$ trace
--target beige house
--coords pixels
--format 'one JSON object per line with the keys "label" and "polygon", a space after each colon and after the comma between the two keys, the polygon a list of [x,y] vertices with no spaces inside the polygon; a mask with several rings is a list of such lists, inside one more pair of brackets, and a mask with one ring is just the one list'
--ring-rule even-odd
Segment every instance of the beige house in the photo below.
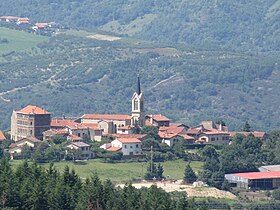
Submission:
{"label": "beige house", "polygon": [[67,155],[69,152],[76,153],[76,159],[85,159],[94,158],[95,156],[94,152],[90,150],[90,145],[83,142],[72,142],[67,145],[68,151],[66,151]]}
{"label": "beige house", "polygon": [[[81,123],[84,124],[97,124],[101,123],[101,129],[104,125],[106,128],[106,125],[109,128],[104,132],[108,131],[108,133],[116,133],[118,127],[128,126],[131,125],[131,116],[127,115],[108,114],[86,114],[81,117]],[[113,122],[112,123],[110,126],[109,122]],[[104,123],[105,120],[107,123],[108,124]]]}
{"label": "beige house", "polygon": [[87,138],[93,141],[101,141],[102,135],[102,129],[98,128],[99,127],[95,124],[79,124],[77,123],[76,125],[66,126],[66,128],[65,128],[69,134],[70,135],[74,135],[79,137],[83,139],[87,139]]}
{"label": "beige house", "polygon": [[48,130],[43,132],[43,140],[50,140],[54,137],[59,137],[57,138],[63,137],[67,137],[69,133],[68,132],[68,131],[61,129],[50,129]]}
{"label": "beige house", "polygon": [[158,127],[169,127],[170,125],[170,119],[160,114],[154,114],[152,115],[146,115],[146,125],[150,125]]}
{"label": "beige house", "polygon": [[24,146],[29,146],[27,147],[33,148],[37,147],[41,142],[41,141],[33,137],[29,137],[27,138],[23,138],[12,144],[10,146],[9,152],[11,156],[11,159],[17,159],[21,157],[22,150]]}
{"label": "beige house", "polygon": [[117,130],[117,134],[133,134],[133,131],[134,127],[132,126],[121,126],[123,127],[118,127]]}
{"label": "beige house", "polygon": [[34,137],[41,140],[43,139],[43,132],[50,129],[51,116],[50,113],[43,109],[39,107],[31,105],[28,105],[28,106],[22,109],[17,111],[13,111],[11,118],[11,138],[15,141],[17,141],[23,138],[30,137]]}
{"label": "beige house", "polygon": [[220,131],[222,132],[204,132],[201,134],[200,134],[199,138],[196,142],[196,143],[205,144],[222,145],[228,145],[229,143],[229,134],[228,132],[224,132]]}

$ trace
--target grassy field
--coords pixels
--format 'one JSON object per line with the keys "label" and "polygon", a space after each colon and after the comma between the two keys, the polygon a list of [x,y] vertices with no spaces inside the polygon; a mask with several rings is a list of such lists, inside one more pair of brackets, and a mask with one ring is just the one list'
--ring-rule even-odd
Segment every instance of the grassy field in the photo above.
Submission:
{"label": "grassy field", "polygon": [[40,43],[48,40],[48,37],[42,36],[37,35],[22,31],[10,29],[2,27],[0,27],[0,38],[3,39],[7,39],[9,43],[5,44],[0,44],[0,55],[3,54],[8,53],[12,51],[19,51],[29,49],[36,46],[36,45]]}
{"label": "grassy field", "polygon": [[[68,162],[62,161],[54,164],[59,171],[63,171],[63,170],[67,164],[70,168],[70,169],[74,168],[81,178],[90,177],[92,173],[97,173],[99,177],[103,180],[109,179],[115,182],[126,182],[136,178],[136,179],[140,179],[145,172],[148,165],[147,163],[132,162],[130,163],[103,163],[101,159],[92,159],[94,160],[84,161],[85,165],[73,164],[72,162]],[[184,175],[184,171],[186,164],[186,162],[182,160],[177,160],[175,161],[169,161],[162,163],[164,170],[164,175],[169,176],[174,179],[182,179]],[[202,162],[194,161],[190,163],[194,171],[199,171],[202,166]],[[23,161],[18,160],[16,161],[12,161],[12,165],[15,167]],[[44,167],[46,167],[50,164],[43,164]]]}

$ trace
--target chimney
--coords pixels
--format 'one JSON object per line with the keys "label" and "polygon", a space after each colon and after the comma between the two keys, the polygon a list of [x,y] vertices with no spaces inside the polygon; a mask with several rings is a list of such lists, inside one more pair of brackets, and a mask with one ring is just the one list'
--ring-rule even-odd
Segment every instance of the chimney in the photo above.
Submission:
{"label": "chimney", "polygon": [[221,122],[219,125],[219,131],[223,131],[223,127]]}
{"label": "chimney", "polygon": [[153,115],[151,115],[150,119],[150,123],[153,124]]}

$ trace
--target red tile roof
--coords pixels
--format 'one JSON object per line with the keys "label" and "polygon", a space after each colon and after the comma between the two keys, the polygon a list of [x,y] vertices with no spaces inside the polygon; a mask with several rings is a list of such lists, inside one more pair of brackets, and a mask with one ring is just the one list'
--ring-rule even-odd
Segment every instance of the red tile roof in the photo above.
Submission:
{"label": "red tile roof", "polygon": [[37,26],[39,28],[44,28],[48,26],[50,24],[48,23],[36,23],[35,26]]}
{"label": "red tile roof", "polygon": [[185,127],[161,127],[160,126],[159,131],[165,131],[166,133],[173,134],[171,133],[175,134],[178,134],[184,131],[185,129]]}
{"label": "red tile roof", "polygon": [[28,22],[29,20],[29,18],[18,18],[18,21],[24,22]]}
{"label": "red tile roof", "polygon": [[250,134],[254,135],[255,137],[262,138],[266,135],[266,132],[229,132],[230,136],[232,137],[238,134],[243,134],[241,135],[248,136]]}
{"label": "red tile roof", "polygon": [[229,135],[229,132],[217,131],[205,131],[207,132],[203,132],[203,134],[212,135]]}
{"label": "red tile roof", "polygon": [[55,118],[51,120],[51,127],[59,127],[63,128],[61,127],[66,127],[68,125],[72,126],[77,124],[77,123],[71,120],[67,119],[61,119]]}
{"label": "red tile roof", "polygon": [[107,136],[110,136],[120,138],[138,138],[140,140],[148,136],[146,135],[148,134],[107,134]]}
{"label": "red tile roof", "polygon": [[276,178],[280,178],[280,171],[275,172],[276,171],[272,172],[257,172],[241,173],[236,173],[231,175],[237,176],[248,179],[263,179]]}
{"label": "red tile roof", "polygon": [[187,133],[190,134],[197,134],[201,133],[201,130],[197,129],[191,129],[191,128],[187,130]]}
{"label": "red tile roof", "polygon": [[20,17],[12,16],[1,16],[0,19],[18,19]]}
{"label": "red tile roof", "polygon": [[2,141],[6,140],[6,138],[1,130],[0,131],[0,141]]}
{"label": "red tile roof", "polygon": [[105,150],[110,151],[118,151],[122,149],[118,147],[117,147],[110,147]]}
{"label": "red tile roof", "polygon": [[190,136],[186,134],[180,134],[179,136],[183,137],[185,140],[194,140],[195,138]]}
{"label": "red tile roof", "polygon": [[141,141],[137,138],[118,138],[116,139],[122,143],[140,143]]}
{"label": "red tile roof", "polygon": [[178,136],[178,134],[174,134],[163,132],[158,132],[159,137],[162,138],[168,139],[172,138],[176,136]]}
{"label": "red tile roof", "polygon": [[98,124],[84,123],[79,124],[83,126],[84,126],[93,130],[101,130],[103,129],[99,128]]}
{"label": "red tile roof", "polygon": [[82,119],[92,119],[109,120],[131,120],[131,116],[127,115],[109,114],[86,114],[82,116]]}
{"label": "red tile roof", "polygon": [[42,108],[32,105],[29,105],[24,108],[20,110],[16,111],[17,113],[30,114],[51,114]]}
{"label": "red tile roof", "polygon": [[79,141],[83,138],[77,136],[77,135],[72,134],[68,136],[68,139],[71,139],[73,141]]}
{"label": "red tile roof", "polygon": [[146,115],[150,118],[151,118],[156,121],[170,121],[170,119],[160,114],[156,114],[152,115]]}

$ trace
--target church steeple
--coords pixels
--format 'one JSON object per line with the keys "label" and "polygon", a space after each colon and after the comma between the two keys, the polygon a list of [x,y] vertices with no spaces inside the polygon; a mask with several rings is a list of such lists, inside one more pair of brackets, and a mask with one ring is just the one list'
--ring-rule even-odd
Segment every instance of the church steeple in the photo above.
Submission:
{"label": "church steeple", "polygon": [[137,91],[136,91],[139,96],[141,93],[140,79],[139,74],[137,77],[138,81],[137,82]]}
{"label": "church steeple", "polygon": [[131,99],[132,105],[132,123],[133,125],[137,125],[141,126],[141,127],[145,125],[145,119],[144,102],[144,96],[142,91],[141,90],[140,78],[138,74],[137,79],[137,88],[132,97],[132,101]]}

